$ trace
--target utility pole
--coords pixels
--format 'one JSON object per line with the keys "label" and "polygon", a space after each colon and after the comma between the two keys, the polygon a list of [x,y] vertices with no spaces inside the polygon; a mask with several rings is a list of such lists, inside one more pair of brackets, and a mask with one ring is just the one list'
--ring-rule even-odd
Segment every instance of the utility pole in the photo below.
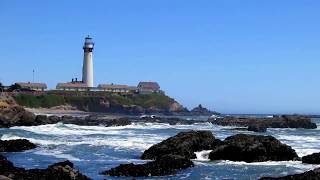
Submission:
{"label": "utility pole", "polygon": [[35,70],[33,68],[33,76],[32,83],[34,83],[34,78]]}

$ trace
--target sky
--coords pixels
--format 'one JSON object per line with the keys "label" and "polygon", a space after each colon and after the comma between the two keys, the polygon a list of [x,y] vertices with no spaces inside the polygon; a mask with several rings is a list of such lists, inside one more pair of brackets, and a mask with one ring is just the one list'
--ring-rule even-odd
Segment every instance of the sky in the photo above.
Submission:
{"label": "sky", "polygon": [[95,85],[106,83],[137,85],[139,81],[157,81],[166,93],[188,108],[202,104],[210,109],[224,113],[297,113],[320,114],[319,72],[320,64],[320,0],[270,0],[266,1],[250,0],[201,0],[197,1],[185,0],[108,0],[104,1],[64,0],[45,1],[41,0],[20,1],[16,0],[0,0],[0,65],[1,69],[0,81],[7,85],[17,82],[33,80],[32,70],[35,70],[35,81],[48,83],[49,88],[54,88],[58,82],[66,82],[76,77],[81,80],[83,57],[83,44],[85,36],[90,35],[95,42],[94,57],[94,71]]}

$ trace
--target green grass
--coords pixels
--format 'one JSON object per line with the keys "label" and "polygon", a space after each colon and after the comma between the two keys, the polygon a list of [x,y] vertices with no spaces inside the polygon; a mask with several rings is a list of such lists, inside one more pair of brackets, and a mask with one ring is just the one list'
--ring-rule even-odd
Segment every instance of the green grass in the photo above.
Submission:
{"label": "green grass", "polygon": [[145,108],[151,107],[155,106],[153,107],[163,108],[167,108],[172,104],[173,100],[167,96],[160,94],[139,94],[141,95],[134,96],[133,99],[135,104],[141,106]]}
{"label": "green grass", "polygon": [[132,99],[130,98],[119,95],[113,95],[111,96],[113,100],[117,103],[122,105],[126,105],[131,106],[129,105],[134,105],[134,103]]}
{"label": "green grass", "polygon": [[81,106],[87,106],[88,104],[95,103],[99,103],[99,98],[95,97],[91,97],[75,96],[71,97],[73,96],[69,97],[65,97],[66,104],[67,103],[72,105]]}
{"label": "green grass", "polygon": [[[69,104],[76,107],[80,109],[86,109],[90,110],[90,109],[94,110],[98,108],[104,108],[100,101],[103,100],[101,97],[76,96],[49,95],[41,95],[39,96],[23,94],[20,94],[14,97],[17,103],[20,105],[33,108],[38,108],[42,107],[44,108],[48,108],[61,105]],[[110,96],[105,97],[105,100],[112,102],[116,104],[125,105],[129,106],[132,105],[137,105],[146,108],[154,107],[162,109],[168,109],[174,100],[169,97],[162,94],[140,94],[132,96],[123,96],[114,94]]]}
{"label": "green grass", "polygon": [[43,95],[37,96],[24,94],[20,94],[14,97],[14,98],[18,104],[24,106],[33,108],[37,108],[41,107],[48,108],[65,104],[65,101],[63,97],[54,95]]}

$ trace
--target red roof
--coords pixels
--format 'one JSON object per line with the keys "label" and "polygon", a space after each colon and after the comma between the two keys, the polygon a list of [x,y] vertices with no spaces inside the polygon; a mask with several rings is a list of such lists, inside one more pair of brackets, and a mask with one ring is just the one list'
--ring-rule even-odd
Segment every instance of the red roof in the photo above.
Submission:
{"label": "red roof", "polygon": [[159,90],[160,88],[159,84],[156,82],[140,82],[138,85],[138,87],[144,89]]}
{"label": "red roof", "polygon": [[97,86],[99,87],[97,88],[110,89],[129,89],[129,86],[128,85],[124,85],[110,84],[101,84]]}
{"label": "red roof", "polygon": [[42,88],[46,89],[47,87],[48,86],[44,83],[38,83],[24,82],[17,82],[16,84],[20,85],[22,88]]}
{"label": "red roof", "polygon": [[85,88],[89,87],[85,84],[80,82],[69,82],[67,83],[58,83],[56,87],[57,89],[62,88]]}

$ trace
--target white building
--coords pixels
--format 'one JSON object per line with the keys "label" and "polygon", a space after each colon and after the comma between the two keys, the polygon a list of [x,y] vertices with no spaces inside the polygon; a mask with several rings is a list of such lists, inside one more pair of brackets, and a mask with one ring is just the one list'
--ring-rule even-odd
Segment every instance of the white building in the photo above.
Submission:
{"label": "white building", "polygon": [[47,85],[44,83],[39,83],[23,82],[17,82],[16,84],[20,86],[22,87],[20,88],[27,89],[38,91],[45,91],[43,90],[47,89]]}
{"label": "white building", "polygon": [[69,82],[67,83],[58,83],[56,87],[57,90],[72,91],[87,91],[91,89],[85,84],[81,82]]}
{"label": "white building", "polygon": [[83,47],[84,53],[83,69],[82,74],[82,82],[88,86],[86,87],[94,87],[93,70],[93,53],[92,53],[94,46],[94,42],[93,44],[92,38],[90,38],[89,36],[85,38],[85,42]]}
{"label": "white building", "polygon": [[156,82],[140,82],[137,87],[140,94],[144,94],[157,93],[161,93],[162,91],[161,92],[160,87],[158,83]]}

